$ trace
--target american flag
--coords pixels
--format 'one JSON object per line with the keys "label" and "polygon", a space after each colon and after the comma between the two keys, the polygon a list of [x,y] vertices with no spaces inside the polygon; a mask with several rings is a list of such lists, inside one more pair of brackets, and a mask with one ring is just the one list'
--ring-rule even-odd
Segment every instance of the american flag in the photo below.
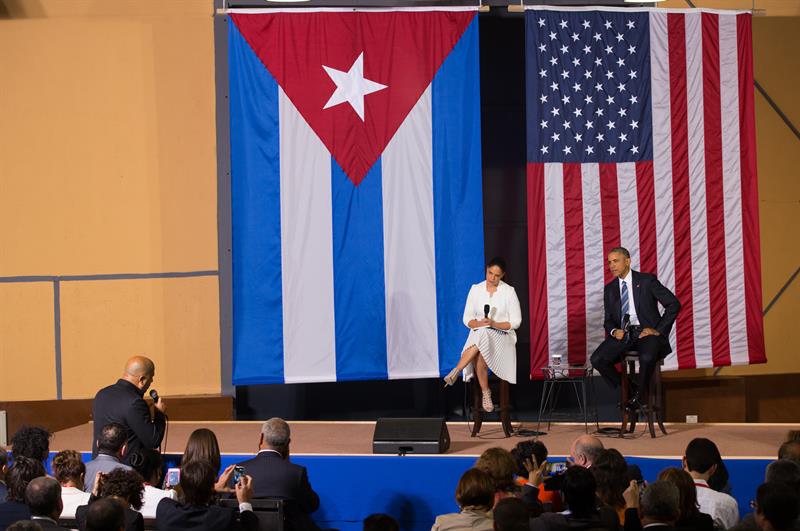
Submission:
{"label": "american flag", "polygon": [[583,8],[564,10],[538,8],[526,10],[527,135],[531,332],[531,376],[537,378],[552,355],[565,356],[571,364],[582,364],[603,339],[603,285],[612,279],[605,265],[607,252],[618,244],[630,249],[633,269],[653,273],[677,295],[683,306],[670,337],[673,352],[665,361],[665,370],[766,362],[763,333],[753,91],[751,15],[740,12],[641,9],[609,10]]}

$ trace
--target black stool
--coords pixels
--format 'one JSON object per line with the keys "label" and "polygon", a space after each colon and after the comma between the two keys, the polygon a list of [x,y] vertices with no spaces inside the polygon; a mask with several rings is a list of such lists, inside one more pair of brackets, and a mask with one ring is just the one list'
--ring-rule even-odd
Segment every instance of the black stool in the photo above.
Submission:
{"label": "black stool", "polygon": [[[492,378],[490,375],[489,379],[490,387],[494,380],[499,381],[499,394],[500,398],[499,413],[502,426],[505,437],[510,437],[512,434],[512,430],[510,418],[510,385],[507,381],[497,378]],[[482,399],[482,391],[476,374],[472,379],[473,407],[473,428],[470,436],[474,437],[479,433],[483,422]]]}
{"label": "black stool", "polygon": [[[661,367],[664,363],[663,358],[655,367],[653,377],[647,390],[640,390],[640,399],[643,403],[642,414],[646,417],[651,437],[655,439],[656,435],[654,424],[657,423],[662,433],[668,435],[663,423],[663,398],[661,374]],[[629,412],[626,407],[630,392],[630,383],[637,374],[636,370],[639,365],[639,354],[635,351],[627,351],[623,356],[621,364],[621,400],[620,404],[622,421],[620,431],[620,438],[626,433],[633,433],[638,419],[639,412]]]}

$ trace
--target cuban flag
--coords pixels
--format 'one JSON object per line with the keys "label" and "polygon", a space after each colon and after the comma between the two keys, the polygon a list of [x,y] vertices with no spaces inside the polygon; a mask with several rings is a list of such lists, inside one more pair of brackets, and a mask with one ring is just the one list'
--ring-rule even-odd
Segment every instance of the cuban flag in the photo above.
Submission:
{"label": "cuban flag", "polygon": [[460,320],[469,286],[483,276],[483,220],[482,213],[477,16],[474,8],[390,10],[271,10],[267,12],[231,11],[229,37],[233,255],[233,384],[241,384],[439,377],[457,363],[466,333]]}

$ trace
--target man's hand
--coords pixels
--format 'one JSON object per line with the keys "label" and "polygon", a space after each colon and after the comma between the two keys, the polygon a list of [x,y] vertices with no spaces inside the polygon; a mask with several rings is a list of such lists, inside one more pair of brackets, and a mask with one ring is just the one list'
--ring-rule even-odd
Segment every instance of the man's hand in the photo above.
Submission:
{"label": "man's hand", "polygon": [[165,414],[166,410],[166,406],[165,401],[163,398],[159,398],[159,400],[158,401],[154,403],[154,407],[159,410],[162,414]]}
{"label": "man's hand", "polygon": [[613,335],[617,340],[621,340],[624,338],[625,332],[623,329],[615,329],[613,333]]}
{"label": "man's hand", "polygon": [[101,471],[97,471],[95,476],[95,480],[93,486],[92,493],[94,496],[99,497],[101,491],[104,475]]}
{"label": "man's hand", "polygon": [[623,493],[623,497],[625,501],[625,505],[626,509],[633,508],[639,509],[639,505],[640,495],[638,482],[635,480],[631,480],[629,485]]}
{"label": "man's hand", "polygon": [[539,465],[537,464],[534,456],[533,456],[523,461],[525,468],[528,472],[528,483],[538,488],[543,481],[544,472],[547,466],[547,461],[545,460]]}
{"label": "man's hand", "polygon": [[214,487],[215,492],[220,493],[230,493],[234,492],[234,488],[228,486],[231,476],[233,473],[235,465],[230,465],[224,469],[224,470],[215,484]]}
{"label": "man's hand", "polygon": [[644,327],[646,328],[643,328],[639,335],[640,339],[644,337],[651,336],[657,336],[662,335],[657,330],[649,327]]}
{"label": "man's hand", "polygon": [[252,476],[247,475],[243,475],[238,482],[235,487],[236,497],[239,504],[244,503],[250,503],[253,496]]}

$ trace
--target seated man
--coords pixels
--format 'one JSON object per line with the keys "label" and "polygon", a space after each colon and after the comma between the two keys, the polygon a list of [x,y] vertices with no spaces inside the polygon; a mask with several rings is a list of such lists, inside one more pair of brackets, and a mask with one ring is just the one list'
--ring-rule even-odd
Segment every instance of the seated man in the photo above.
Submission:
{"label": "seated man", "polygon": [[131,470],[131,467],[121,462],[121,460],[126,450],[126,445],[127,431],[124,425],[115,423],[111,423],[104,426],[100,431],[100,435],[97,444],[97,454],[95,458],[85,464],[85,470],[84,484],[83,491],[91,493],[93,490],[94,484],[97,473],[106,473],[118,468],[127,470]]}
{"label": "seated man", "polygon": [[289,425],[281,418],[271,418],[263,424],[259,441],[259,453],[253,458],[239,464],[254,481],[254,498],[277,498],[287,500],[286,509],[286,518],[294,530],[318,529],[309,515],[319,508],[319,498],[310,485],[305,467],[291,463],[289,459],[290,431]]}
{"label": "seated man", "polygon": [[58,525],[58,519],[62,511],[63,506],[61,499],[61,487],[58,481],[52,478],[46,477],[39,477],[34,479],[28,484],[25,494],[26,501],[31,511],[31,519],[41,526],[43,530],[59,530],[66,529]]}
{"label": "seated man", "polygon": [[14,434],[11,440],[12,450],[11,452],[14,459],[22,456],[45,463],[49,455],[49,444],[52,434],[44,428],[37,426],[23,426]]}
{"label": "seated man", "polygon": [[86,523],[85,527],[86,531],[123,531],[125,528],[125,507],[123,503],[117,499],[109,497],[100,499],[91,504],[88,509],[86,515]]}
{"label": "seated man", "polygon": [[680,493],[676,485],[667,481],[660,480],[652,483],[645,489],[642,495],[640,510],[642,528],[645,529],[653,527],[658,527],[658,529],[673,528],[680,515]]}
{"label": "seated man", "polygon": [[[668,336],[680,309],[680,303],[673,293],[661,284],[654,275],[630,269],[631,261],[629,251],[622,247],[615,247],[608,255],[609,270],[616,278],[604,287],[604,302],[606,339],[600,344],[591,356],[591,364],[613,388],[618,388],[621,383],[621,378],[615,367],[626,350],[636,350],[639,355],[639,366],[638,384],[634,387],[630,400],[624,406],[632,411],[641,408],[640,393],[645,393],[658,362],[671,352]],[[664,307],[663,316],[659,311],[658,302]]]}
{"label": "seated man", "polygon": [[790,440],[783,443],[779,449],[778,459],[784,459],[791,460],[799,464],[800,464],[800,440]]}
{"label": "seated man", "polygon": [[589,469],[578,466],[570,466],[563,475],[561,490],[565,502],[569,510],[562,513],[545,513],[530,520],[530,531],[579,531],[598,530],[619,531],[619,519],[616,513],[612,508],[599,504],[596,495],[596,483],[592,473]]}
{"label": "seated man", "polygon": [[[765,483],[776,483],[782,485],[800,495],[800,465],[793,461],[786,459],[780,459],[769,464],[766,469],[765,474]],[[754,513],[749,513],[743,517],[740,523],[731,530],[736,531],[758,531],[759,527],[756,522]],[[795,529],[800,529],[800,521],[795,522]]]}
{"label": "seated man", "polygon": [[236,497],[239,504],[239,509],[212,505],[215,495],[216,470],[210,463],[201,460],[187,462],[182,468],[180,483],[183,493],[185,504],[166,497],[159,502],[156,512],[156,529],[167,531],[194,530],[220,531],[257,530],[259,526],[258,517],[253,513],[250,501],[253,493],[252,478],[246,475],[241,477],[235,486]]}
{"label": "seated man", "polygon": [[594,461],[604,449],[603,443],[596,437],[589,435],[581,435],[573,442],[570,448],[570,459],[573,464],[586,468],[591,468]]}
{"label": "seated man", "polygon": [[727,494],[716,491],[709,487],[708,480],[714,473],[721,458],[719,451],[714,443],[708,439],[702,438],[694,438],[687,447],[683,459],[683,467],[693,478],[697,491],[697,499],[700,511],[711,516],[716,527],[726,529],[733,527],[739,522],[739,516],[738,505],[736,499]]}

